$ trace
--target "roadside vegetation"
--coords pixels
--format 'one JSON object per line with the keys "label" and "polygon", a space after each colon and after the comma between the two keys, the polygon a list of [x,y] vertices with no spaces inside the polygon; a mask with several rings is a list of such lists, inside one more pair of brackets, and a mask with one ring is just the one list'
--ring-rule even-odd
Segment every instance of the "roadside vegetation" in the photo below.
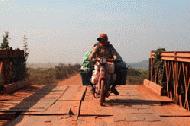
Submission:
{"label": "roadside vegetation", "polygon": [[77,73],[78,73],[80,66],[79,64],[64,64],[62,63],[58,65],[53,68],[28,68],[28,75],[29,73],[28,80],[29,82],[35,84],[49,84],[57,82],[59,80],[68,78],[73,75]]}
{"label": "roadside vegetation", "polygon": [[[79,73],[80,64],[64,64],[62,63],[54,67],[50,68],[28,68],[28,79],[30,83],[37,84],[49,84],[57,82],[59,80],[66,79],[75,74]],[[148,77],[148,70],[144,69],[137,69],[130,67],[129,66],[127,77],[127,83],[130,84],[142,84],[144,79],[147,79]]]}
{"label": "roadside vegetation", "polygon": [[148,70],[146,69],[137,69],[130,67],[128,68],[127,83],[130,84],[143,84],[143,80],[148,78]]}

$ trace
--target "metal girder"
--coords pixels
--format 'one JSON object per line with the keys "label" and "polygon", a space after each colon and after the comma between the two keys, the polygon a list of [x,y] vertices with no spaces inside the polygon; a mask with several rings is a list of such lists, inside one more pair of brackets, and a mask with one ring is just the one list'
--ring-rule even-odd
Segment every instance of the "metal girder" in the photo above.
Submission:
{"label": "metal girder", "polygon": [[[166,76],[163,79],[161,84],[164,89],[165,87],[166,94],[171,98],[177,103],[181,106],[182,106],[188,110],[190,109],[190,102],[189,104],[190,98],[190,51],[165,51],[161,53],[161,60],[163,63],[164,70],[163,73]],[[158,70],[155,70],[154,63],[155,54],[154,51],[151,51],[150,55],[149,64],[149,78],[151,81],[158,82],[157,78],[154,77],[158,74]]]}

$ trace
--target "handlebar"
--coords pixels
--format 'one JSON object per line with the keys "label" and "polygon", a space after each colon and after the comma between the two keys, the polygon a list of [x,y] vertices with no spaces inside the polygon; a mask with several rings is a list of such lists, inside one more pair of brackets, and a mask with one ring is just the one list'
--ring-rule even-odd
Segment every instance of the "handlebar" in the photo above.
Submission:
{"label": "handlebar", "polygon": [[112,58],[96,58],[92,60],[96,62],[101,62],[102,60],[106,60],[106,62],[114,62],[116,61]]}

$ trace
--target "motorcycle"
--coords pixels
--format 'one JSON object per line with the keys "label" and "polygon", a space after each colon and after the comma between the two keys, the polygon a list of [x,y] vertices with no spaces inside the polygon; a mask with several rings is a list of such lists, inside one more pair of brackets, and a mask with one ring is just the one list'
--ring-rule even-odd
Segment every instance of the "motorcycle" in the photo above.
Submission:
{"label": "motorcycle", "polygon": [[115,69],[114,60],[112,59],[107,59],[103,57],[99,58],[98,58],[94,61],[96,61],[96,64],[98,68],[99,73],[98,76],[98,82],[93,86],[95,90],[94,97],[96,98],[100,98],[100,106],[103,106],[106,98],[108,98],[110,95],[110,90],[112,85],[114,81],[114,77]]}

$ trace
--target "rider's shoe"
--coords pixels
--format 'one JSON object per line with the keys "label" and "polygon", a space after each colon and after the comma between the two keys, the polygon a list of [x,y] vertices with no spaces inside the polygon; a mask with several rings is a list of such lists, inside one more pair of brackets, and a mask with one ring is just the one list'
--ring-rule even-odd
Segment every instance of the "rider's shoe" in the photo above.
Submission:
{"label": "rider's shoe", "polygon": [[114,95],[119,95],[119,93],[114,85],[111,89],[111,93],[116,94]]}
{"label": "rider's shoe", "polygon": [[111,95],[110,94],[108,91],[105,95],[106,99],[107,98]]}

